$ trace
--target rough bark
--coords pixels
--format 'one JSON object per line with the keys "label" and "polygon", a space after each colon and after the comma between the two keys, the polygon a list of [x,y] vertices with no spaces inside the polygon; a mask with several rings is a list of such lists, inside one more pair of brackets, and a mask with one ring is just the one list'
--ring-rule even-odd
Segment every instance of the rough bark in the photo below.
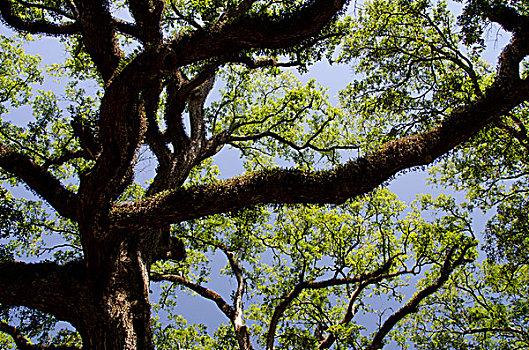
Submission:
{"label": "rough bark", "polygon": [[4,306],[24,306],[54,315],[59,319],[70,322],[82,335],[84,349],[153,349],[150,327],[150,317],[148,263],[142,253],[141,244],[133,241],[124,241],[113,253],[111,259],[106,259],[111,266],[99,276],[90,275],[87,270],[85,260],[61,266],[54,263],[27,264],[20,262],[5,262],[0,264],[0,283],[3,287],[0,291],[0,299]]}
{"label": "rough bark", "polygon": [[152,336],[150,329],[150,316],[148,267],[137,242],[126,241],[122,243],[118,250],[113,257],[111,272],[108,278],[100,278],[90,281],[93,289],[97,291],[93,303],[95,312],[79,329],[83,335],[83,344],[86,349],[153,349]]}

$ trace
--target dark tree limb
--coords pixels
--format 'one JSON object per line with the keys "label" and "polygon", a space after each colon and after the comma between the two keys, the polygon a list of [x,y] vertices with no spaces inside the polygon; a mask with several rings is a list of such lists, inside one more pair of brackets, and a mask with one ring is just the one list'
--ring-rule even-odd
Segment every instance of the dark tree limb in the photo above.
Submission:
{"label": "dark tree limb", "polygon": [[135,24],[120,20],[120,19],[113,18],[113,25],[117,31],[134,38],[139,38],[140,34],[138,28]]}
{"label": "dark tree limb", "polygon": [[59,319],[67,321],[77,326],[83,319],[82,313],[84,309],[80,306],[80,302],[87,294],[83,262],[74,262],[61,266],[51,262],[47,262],[30,264],[21,262],[8,261],[0,263],[0,303],[7,306],[23,306],[56,316]]}
{"label": "dark tree limb", "polygon": [[108,82],[117,68],[123,55],[116,42],[114,21],[109,11],[109,5],[108,0],[95,0],[91,1],[73,0],[79,13],[79,17],[78,21],[80,22],[83,41],[87,51],[95,64],[104,81]]}
{"label": "dark tree limb", "polygon": [[79,350],[79,348],[73,346],[61,345],[49,345],[33,344],[28,341],[25,336],[20,330],[13,326],[12,326],[5,322],[0,321],[0,332],[3,332],[11,336],[16,345],[19,350]]}
{"label": "dark tree limb", "polygon": [[[143,114],[141,97],[135,86],[136,79],[141,78],[136,75],[135,64],[129,64],[119,76],[109,85],[101,102],[99,122],[99,133],[101,145],[101,151],[94,166],[89,173],[81,179],[79,190],[79,197],[83,207],[81,221],[89,226],[92,232],[104,230],[105,220],[112,201],[118,197],[125,181],[132,175],[132,170],[134,165],[135,153],[141,142],[146,128]],[[154,77],[140,84],[156,82]]]}
{"label": "dark tree limb", "polygon": [[57,178],[34,162],[29,156],[12,150],[6,146],[0,143],[0,167],[7,172],[21,179],[37,194],[45,200],[61,215],[67,218],[75,220],[77,217],[78,199],[76,195],[65,188]]}
{"label": "dark tree limb", "polygon": [[180,66],[203,59],[211,57],[238,54],[241,50],[256,48],[280,48],[292,46],[319,33],[323,27],[329,23],[346,6],[347,0],[328,1],[324,0],[316,0],[308,3],[297,11],[287,14],[282,18],[262,16],[243,16],[222,26],[210,28],[210,30],[198,30],[175,40],[169,45],[173,53],[168,63]]}
{"label": "dark tree limb", "polygon": [[160,25],[161,16],[164,8],[164,1],[158,0],[151,1],[145,0],[132,0],[128,2],[130,11],[135,20],[136,26],[138,29],[138,38],[144,43],[149,43],[153,44],[161,42],[162,36]]}
{"label": "dark tree limb", "polygon": [[501,3],[497,2],[491,5],[482,0],[479,0],[475,2],[481,9],[484,13],[486,17],[490,20],[499,24],[507,31],[513,32],[519,34],[522,32],[526,31],[529,26],[529,16],[520,14],[513,8]]}
{"label": "dark tree limb", "polygon": [[79,140],[80,145],[84,152],[88,154],[91,159],[96,159],[102,148],[100,143],[88,125],[85,124],[82,118],[78,117],[74,117],[74,118],[71,122],[72,129],[74,134]]}
{"label": "dark tree limb", "polygon": [[57,24],[44,21],[27,21],[20,18],[14,11],[11,0],[0,0],[0,14],[3,21],[9,26],[16,30],[35,34],[56,35],[70,35],[79,33],[81,28],[78,22],[67,23],[63,24]]}

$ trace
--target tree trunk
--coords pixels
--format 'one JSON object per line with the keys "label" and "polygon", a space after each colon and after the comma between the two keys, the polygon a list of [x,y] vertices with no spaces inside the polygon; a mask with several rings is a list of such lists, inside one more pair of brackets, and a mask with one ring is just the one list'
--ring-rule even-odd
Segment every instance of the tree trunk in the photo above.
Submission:
{"label": "tree trunk", "polygon": [[93,284],[93,290],[97,291],[90,302],[82,306],[84,315],[83,320],[78,329],[83,339],[83,349],[98,350],[121,350],[154,349],[150,327],[149,278],[148,271],[149,267],[144,258],[137,242],[125,241],[120,246],[110,262],[111,266],[111,273],[103,272],[102,277],[94,276],[88,283]]}
{"label": "tree trunk", "polygon": [[254,350],[253,346],[251,342],[250,335],[247,326],[236,321],[233,324],[235,328],[235,331],[237,339],[239,346],[239,350]]}

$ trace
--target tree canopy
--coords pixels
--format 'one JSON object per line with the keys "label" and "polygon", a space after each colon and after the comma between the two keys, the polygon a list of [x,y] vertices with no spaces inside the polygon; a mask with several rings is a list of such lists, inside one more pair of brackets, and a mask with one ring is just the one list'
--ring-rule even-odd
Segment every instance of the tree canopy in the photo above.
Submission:
{"label": "tree canopy", "polygon": [[[348,2],[344,0],[278,1],[256,0],[145,0],[111,1],[0,0],[0,311],[0,347],[34,349],[379,349],[385,346],[424,349],[529,349],[529,137],[529,7],[525,1],[505,0],[437,1],[417,0]],[[417,200],[406,204],[387,188],[396,175],[427,170],[440,195],[417,193]],[[189,321],[178,309],[182,292],[215,304],[223,318],[217,329]],[[333,98],[319,81],[303,79],[321,61],[351,69],[350,83]],[[63,60],[44,65],[40,56],[27,51],[46,36],[63,48]],[[244,172],[228,179],[220,173],[218,154],[225,148],[238,152]],[[499,32],[509,39],[504,45],[490,39]],[[484,58],[495,49],[495,62]]]}

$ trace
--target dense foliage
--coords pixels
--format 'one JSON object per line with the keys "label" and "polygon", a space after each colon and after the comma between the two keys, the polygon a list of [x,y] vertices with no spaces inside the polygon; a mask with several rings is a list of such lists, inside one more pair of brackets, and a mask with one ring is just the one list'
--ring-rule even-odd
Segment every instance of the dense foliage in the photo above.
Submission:
{"label": "dense foliage", "polygon": [[[0,0],[0,203],[0,347],[27,349],[379,349],[383,347],[427,349],[529,349],[529,100],[529,7],[525,1],[478,0],[453,2],[417,0],[334,1],[188,0],[70,1],[38,0]],[[431,193],[416,193],[416,200],[406,204],[387,188],[395,177],[428,170]],[[314,77],[320,60],[349,69],[351,82],[333,97]],[[219,311],[220,322],[193,324],[181,310],[182,294],[209,301]],[[63,49],[63,61],[44,64],[34,48],[45,51],[42,34]],[[243,173],[227,179],[223,163],[242,164]],[[240,156],[240,161],[216,156],[224,149]],[[490,40],[501,32],[505,42]]]}

